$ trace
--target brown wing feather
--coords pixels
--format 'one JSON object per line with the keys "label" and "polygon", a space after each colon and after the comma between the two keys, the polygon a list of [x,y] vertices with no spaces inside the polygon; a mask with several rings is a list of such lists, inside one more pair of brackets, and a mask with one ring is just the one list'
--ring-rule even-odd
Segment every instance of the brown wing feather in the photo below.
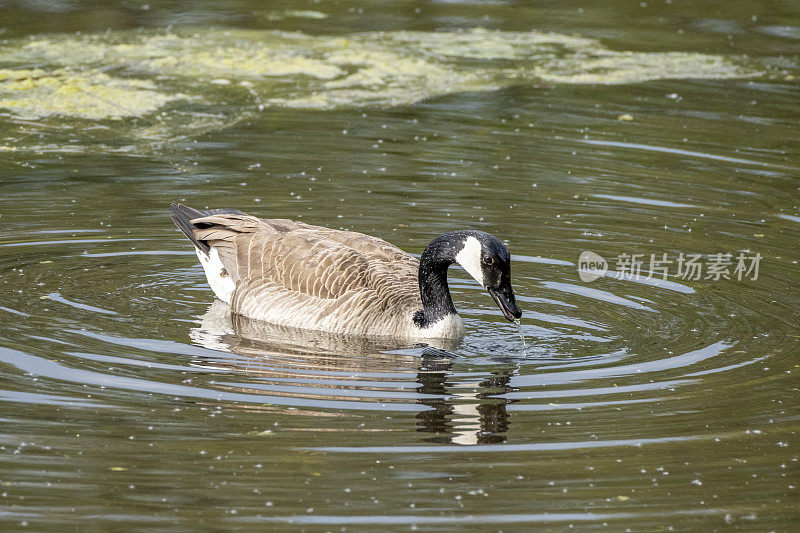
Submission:
{"label": "brown wing feather", "polygon": [[195,236],[217,250],[224,265],[235,281],[248,280],[248,287],[260,280],[297,293],[323,299],[335,299],[351,291],[367,290],[388,296],[382,301],[391,302],[392,298],[409,299],[392,293],[394,288],[416,286],[417,260],[398,248],[378,238],[359,233],[336,230],[283,219],[260,219],[247,215],[223,214],[194,219]]}

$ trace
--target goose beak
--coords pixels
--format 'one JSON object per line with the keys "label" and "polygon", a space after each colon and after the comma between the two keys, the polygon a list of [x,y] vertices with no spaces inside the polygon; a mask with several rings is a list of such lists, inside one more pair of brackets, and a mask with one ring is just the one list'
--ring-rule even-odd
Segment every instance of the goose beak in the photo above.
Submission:
{"label": "goose beak", "polygon": [[489,293],[505,316],[510,322],[520,318],[522,316],[522,312],[516,303],[514,294],[510,284],[496,289],[487,289]]}

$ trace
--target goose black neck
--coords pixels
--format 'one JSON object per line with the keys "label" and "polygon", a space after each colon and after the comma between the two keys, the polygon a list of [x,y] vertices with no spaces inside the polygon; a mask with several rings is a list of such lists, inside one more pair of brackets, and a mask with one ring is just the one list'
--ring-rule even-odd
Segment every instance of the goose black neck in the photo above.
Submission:
{"label": "goose black neck", "polygon": [[420,327],[426,327],[450,315],[457,313],[451,297],[447,280],[447,271],[450,265],[456,261],[456,256],[463,246],[463,236],[456,232],[451,232],[436,238],[428,245],[421,256],[418,275],[420,291],[423,308],[414,315],[414,322]]}

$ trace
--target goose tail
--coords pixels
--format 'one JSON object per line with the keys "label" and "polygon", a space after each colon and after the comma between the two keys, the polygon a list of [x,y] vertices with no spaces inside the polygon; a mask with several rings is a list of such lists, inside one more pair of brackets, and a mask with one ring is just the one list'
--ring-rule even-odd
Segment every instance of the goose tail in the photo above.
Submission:
{"label": "goose tail", "polygon": [[171,219],[180,231],[193,243],[195,247],[205,255],[208,256],[210,251],[210,246],[204,241],[198,240],[193,231],[201,227],[192,223],[193,220],[208,216],[220,214],[227,214],[246,215],[243,212],[235,209],[227,208],[212,209],[201,211],[179,203],[172,203],[170,207],[171,209]]}

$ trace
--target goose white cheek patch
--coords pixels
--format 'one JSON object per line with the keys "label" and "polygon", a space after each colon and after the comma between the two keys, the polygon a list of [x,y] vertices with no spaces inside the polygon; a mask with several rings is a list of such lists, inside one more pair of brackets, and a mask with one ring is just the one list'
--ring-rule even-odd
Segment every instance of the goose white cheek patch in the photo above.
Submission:
{"label": "goose white cheek patch", "polygon": [[483,274],[481,263],[481,255],[482,247],[480,242],[477,238],[470,236],[465,240],[463,249],[456,255],[456,261],[479,283],[484,287]]}

